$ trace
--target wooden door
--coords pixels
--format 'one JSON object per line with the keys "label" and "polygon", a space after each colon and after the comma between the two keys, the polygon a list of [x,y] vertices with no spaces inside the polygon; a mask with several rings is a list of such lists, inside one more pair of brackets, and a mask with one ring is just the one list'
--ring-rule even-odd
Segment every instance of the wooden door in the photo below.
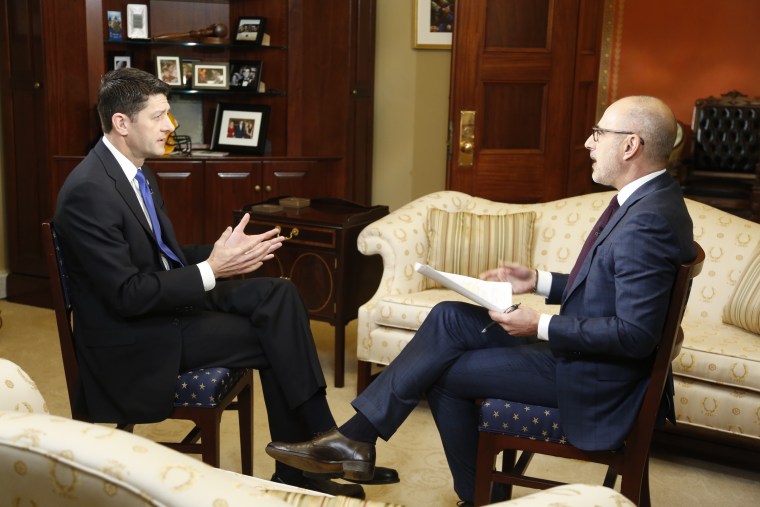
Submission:
{"label": "wooden door", "polygon": [[260,162],[239,160],[241,161],[207,161],[205,167],[205,218],[204,237],[205,243],[212,243],[217,240],[227,226],[233,225],[233,211],[247,204],[258,201],[257,197],[260,193]]}
{"label": "wooden door", "polygon": [[469,0],[456,3],[454,39],[452,60],[450,111],[451,136],[447,188],[495,200],[510,202],[540,202],[584,192],[591,187],[589,158],[583,144],[594,122],[602,15],[602,0]]}

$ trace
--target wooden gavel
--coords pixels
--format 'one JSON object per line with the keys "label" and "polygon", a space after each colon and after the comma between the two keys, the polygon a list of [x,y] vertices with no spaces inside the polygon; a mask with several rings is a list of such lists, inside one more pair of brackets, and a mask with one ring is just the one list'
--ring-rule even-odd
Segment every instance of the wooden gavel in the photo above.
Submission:
{"label": "wooden gavel", "polygon": [[227,35],[228,31],[227,26],[223,24],[211,24],[207,28],[196,30],[191,30],[187,32],[179,33],[174,33],[155,36],[153,40],[168,39],[175,39],[187,37],[194,38],[212,37],[223,38]]}

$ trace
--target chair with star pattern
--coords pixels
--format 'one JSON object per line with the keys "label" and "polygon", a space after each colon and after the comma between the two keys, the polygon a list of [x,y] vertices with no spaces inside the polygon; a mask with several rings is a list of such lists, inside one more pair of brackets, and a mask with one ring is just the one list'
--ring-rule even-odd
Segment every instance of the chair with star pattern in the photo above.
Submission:
{"label": "chair with star pattern", "polygon": [[[608,466],[603,485],[613,488],[619,474],[621,478],[621,493],[637,505],[650,507],[648,468],[650,446],[664,391],[671,373],[671,363],[678,353],[683,339],[683,332],[680,325],[688,298],[692,279],[700,273],[705,256],[703,249],[695,242],[697,257],[691,262],[680,266],[671,293],[668,311],[660,343],[654,357],[653,367],[643,403],[622,448],[608,451],[585,451],[577,448],[568,442],[562,430],[559,408],[527,405],[508,400],[490,398],[481,401],[474,502],[475,506],[489,503],[494,482],[506,485],[507,500],[511,497],[513,485],[543,490],[563,483],[525,474],[533,455],[539,454],[603,464]],[[503,451],[501,471],[496,468],[497,455]],[[516,451],[521,451],[519,459]]]}
{"label": "chair with star pattern", "polygon": [[[224,368],[219,367],[193,370],[179,374],[175,385],[175,403],[169,419],[191,420],[194,425],[181,442],[159,442],[182,453],[201,454],[202,461],[214,467],[220,466],[220,428],[222,415],[225,410],[237,410],[239,422],[242,472],[247,475],[253,475],[253,370]],[[71,410],[73,419],[88,422],[96,422],[74,402],[79,388],[79,369],[75,348],[75,336],[72,323],[74,309],[69,290],[69,282],[53,222],[47,221],[42,223],[42,235],[50,281],[53,305],[55,313]],[[135,424],[122,424],[117,427],[131,432]]]}

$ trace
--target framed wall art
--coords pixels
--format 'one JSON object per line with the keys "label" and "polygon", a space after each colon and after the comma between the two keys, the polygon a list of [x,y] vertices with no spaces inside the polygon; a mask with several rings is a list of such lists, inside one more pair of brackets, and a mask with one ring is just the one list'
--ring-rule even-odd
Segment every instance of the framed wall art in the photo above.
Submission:
{"label": "framed wall art", "polygon": [[260,155],[265,153],[267,131],[270,112],[270,107],[266,105],[234,104],[225,104],[221,103],[217,105],[212,136],[210,146],[211,150],[237,151]]}
{"label": "framed wall art", "polygon": [[148,8],[146,4],[127,4],[126,10],[127,18],[127,36],[131,39],[148,39]]}
{"label": "framed wall art", "polygon": [[122,26],[122,15],[121,11],[112,11],[108,10],[107,13],[108,37],[109,40],[118,40],[122,39],[123,33]]}
{"label": "framed wall art", "polygon": [[156,56],[156,74],[158,78],[173,87],[182,87],[182,80],[180,58],[179,56]]}
{"label": "framed wall art", "polygon": [[452,37],[454,22],[454,0],[414,0],[414,28],[413,47],[420,49],[450,49],[452,44]]}
{"label": "framed wall art", "polygon": [[262,61],[230,61],[230,89],[239,89],[246,88],[253,92],[258,91],[261,75]]}
{"label": "framed wall art", "polygon": [[266,26],[266,18],[260,17],[241,17],[238,22],[234,40],[237,42],[255,44],[261,44],[264,37]]}
{"label": "framed wall art", "polygon": [[108,52],[107,57],[107,62],[109,70],[132,67],[132,52],[120,52]]}
{"label": "framed wall art", "polygon": [[229,63],[225,62],[217,62],[213,63],[207,62],[196,62],[193,67],[193,73],[192,88],[197,89],[229,89]]}

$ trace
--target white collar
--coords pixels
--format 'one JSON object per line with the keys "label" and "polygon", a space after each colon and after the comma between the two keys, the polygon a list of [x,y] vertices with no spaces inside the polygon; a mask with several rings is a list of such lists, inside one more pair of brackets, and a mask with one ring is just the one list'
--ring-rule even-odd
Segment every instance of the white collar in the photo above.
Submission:
{"label": "white collar", "polygon": [[641,177],[625,185],[617,194],[618,203],[622,206],[625,201],[639,188],[649,181],[664,173],[667,170],[664,169],[651,173]]}

